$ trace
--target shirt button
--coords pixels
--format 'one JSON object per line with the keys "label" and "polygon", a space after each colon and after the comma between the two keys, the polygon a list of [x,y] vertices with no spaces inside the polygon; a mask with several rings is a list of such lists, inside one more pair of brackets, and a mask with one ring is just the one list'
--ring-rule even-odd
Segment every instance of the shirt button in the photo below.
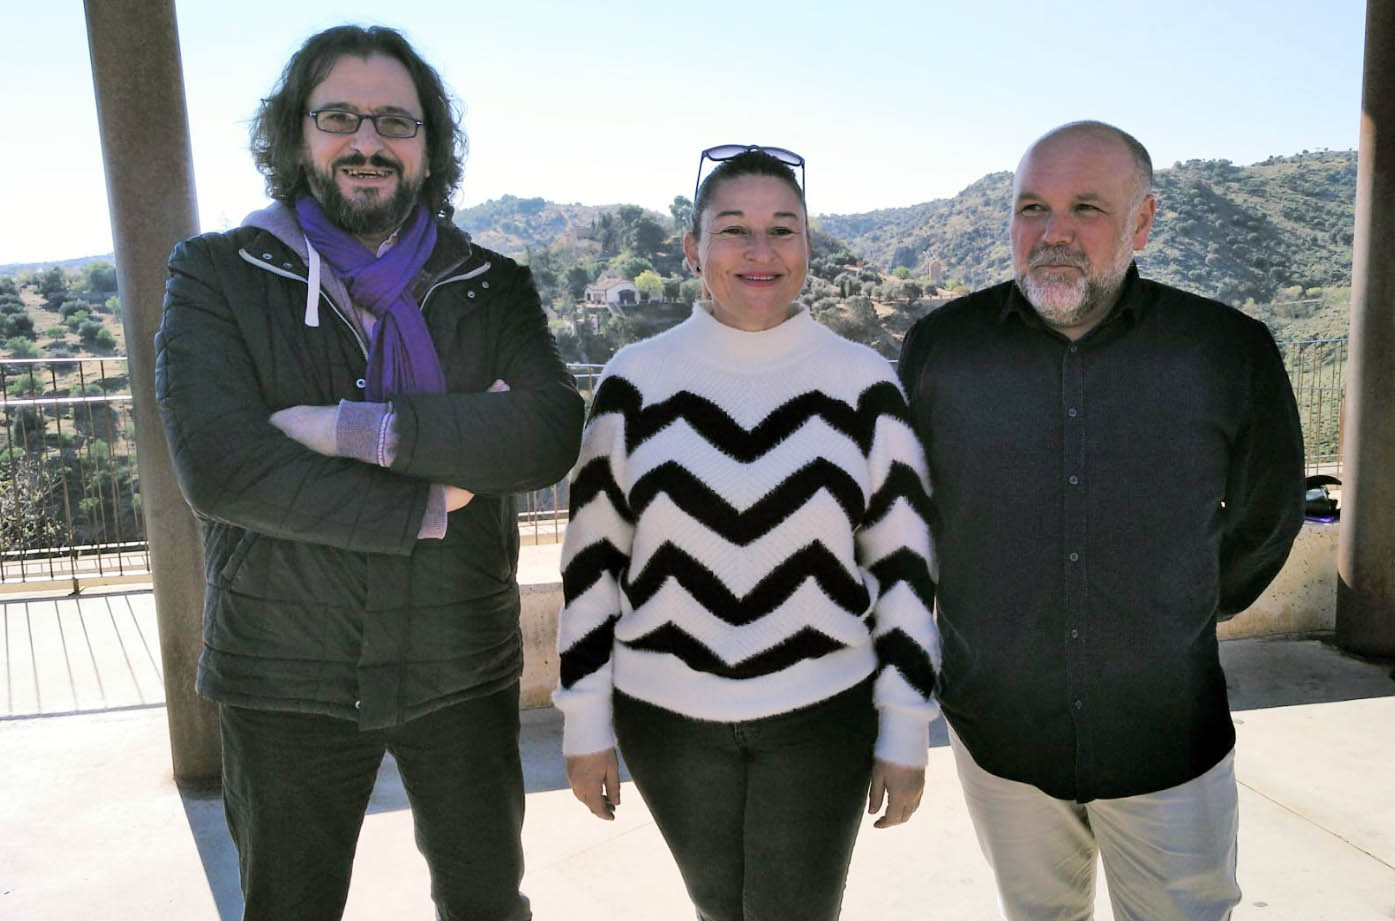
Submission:
{"label": "shirt button", "polygon": [[266,260],[272,260],[272,254],[268,252],[264,252],[261,257]]}
{"label": "shirt button", "polygon": [[481,283],[481,287],[485,289],[489,289],[490,285],[488,281],[484,281],[482,282]]}
{"label": "shirt button", "polygon": [[358,378],[355,382],[356,387],[361,390],[366,389],[366,380],[362,378]]}
{"label": "shirt button", "polygon": [[1079,558],[1079,554],[1076,552],[1071,552],[1067,558],[1072,562],[1078,562]]}
{"label": "shirt button", "polygon": [[473,290],[467,290],[467,298],[475,298],[477,293]]}
{"label": "shirt button", "polygon": [[1079,347],[1075,344],[1069,345],[1069,353],[1076,353],[1079,351]]}
{"label": "shirt button", "polygon": [[1070,632],[1070,636],[1072,639],[1076,639],[1079,637],[1079,633],[1077,629],[1072,629]]}
{"label": "shirt button", "polygon": [[1083,701],[1078,699],[1074,701],[1074,707],[1077,711],[1083,709]]}
{"label": "shirt button", "polygon": [[354,700],[354,708],[357,710],[361,709],[361,700]]}
{"label": "shirt button", "polygon": [[1071,475],[1068,479],[1069,484],[1074,486],[1079,484],[1079,477],[1075,475]]}
{"label": "shirt button", "polygon": [[1078,414],[1078,410],[1073,407],[1067,410],[1068,417],[1075,418]]}

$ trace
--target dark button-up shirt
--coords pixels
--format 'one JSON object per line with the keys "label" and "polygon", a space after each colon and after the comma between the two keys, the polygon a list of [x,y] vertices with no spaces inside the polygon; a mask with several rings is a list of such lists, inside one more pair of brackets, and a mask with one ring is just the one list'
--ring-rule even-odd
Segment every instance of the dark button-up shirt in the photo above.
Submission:
{"label": "dark button-up shirt", "polygon": [[940,560],[938,614],[944,652],[943,711],[976,761],[992,774],[1036,785],[1051,796],[1078,801],[1154,792],[1195,778],[1219,761],[1235,743],[1215,631],[1216,621],[1250,605],[1281,567],[1302,522],[1303,460],[1301,428],[1291,387],[1273,338],[1262,324],[1225,305],[1142,279],[1131,267],[1118,305],[1102,324],[1074,343],[1046,326],[1011,281],[957,300],[921,319],[906,337],[899,370],[930,462],[933,528]]}

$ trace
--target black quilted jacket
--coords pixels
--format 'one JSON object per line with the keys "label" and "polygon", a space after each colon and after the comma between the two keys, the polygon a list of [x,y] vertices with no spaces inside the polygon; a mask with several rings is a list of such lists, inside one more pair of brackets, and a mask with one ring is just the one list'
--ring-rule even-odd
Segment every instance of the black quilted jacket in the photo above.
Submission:
{"label": "black quilted jacket", "polygon": [[[555,483],[576,459],[584,405],[559,357],[528,270],[495,253],[472,246],[464,235],[442,222],[437,246],[414,287],[447,378],[448,394],[395,397],[400,443],[392,469],[316,454],[280,433],[267,418],[281,407],[361,399],[366,347],[340,307],[321,296],[319,327],[305,326],[306,270],[301,258],[269,232],[250,227],[188,239],[173,251],[156,359],[157,398],[181,490],[202,522],[207,590],[197,688],[209,698],[240,706],[319,713],[357,720],[364,729],[394,725],[460,700],[492,692],[518,679],[522,663],[516,566],[518,545],[513,493]],[[431,482],[456,483],[477,496],[451,516],[444,540],[417,540]],[[483,393],[496,378],[511,385],[507,394]]]}

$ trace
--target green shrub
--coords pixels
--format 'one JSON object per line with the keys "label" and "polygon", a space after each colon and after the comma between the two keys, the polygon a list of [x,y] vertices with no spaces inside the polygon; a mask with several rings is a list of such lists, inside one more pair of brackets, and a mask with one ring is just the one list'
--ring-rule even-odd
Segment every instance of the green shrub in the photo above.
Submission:
{"label": "green shrub", "polygon": [[16,336],[5,341],[5,348],[13,358],[33,358],[38,357],[38,350],[30,339]]}
{"label": "green shrub", "polygon": [[14,336],[20,336],[30,339],[35,339],[36,335],[32,318],[26,314],[11,315],[4,318],[10,331],[7,335]]}

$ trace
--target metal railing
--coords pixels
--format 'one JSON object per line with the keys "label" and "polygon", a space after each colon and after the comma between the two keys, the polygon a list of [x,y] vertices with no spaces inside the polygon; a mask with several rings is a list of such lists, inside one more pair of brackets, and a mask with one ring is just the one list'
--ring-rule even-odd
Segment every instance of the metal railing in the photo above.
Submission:
{"label": "metal railing", "polygon": [[1299,409],[1304,436],[1307,473],[1327,473],[1340,477],[1342,466],[1342,444],[1348,339],[1339,338],[1283,341],[1278,343],[1286,365]]}
{"label": "metal railing", "polygon": [[[149,579],[150,567],[140,496],[130,386],[125,357],[0,359],[0,420],[5,428],[0,440],[0,586],[45,584],[68,585],[75,593],[85,586]],[[567,487],[565,482],[518,496],[520,541],[530,544],[560,542],[567,518]],[[601,365],[569,365],[589,403]]]}
{"label": "metal railing", "polygon": [[3,583],[70,582],[75,592],[83,582],[93,584],[149,574],[149,563],[137,474],[132,401],[125,357],[13,359],[0,362],[0,411],[5,431],[0,443],[0,579]]}
{"label": "metal railing", "polygon": [[[75,593],[87,585],[149,579],[149,562],[140,498],[129,379],[123,357],[0,360],[0,415],[5,429],[0,441],[0,585],[68,584]],[[1307,447],[1307,471],[1341,474],[1341,422],[1347,352],[1346,338],[1279,342],[1299,404]],[[527,545],[560,541],[568,519],[566,482],[518,496],[520,540]],[[568,365],[589,405],[601,365]]]}

